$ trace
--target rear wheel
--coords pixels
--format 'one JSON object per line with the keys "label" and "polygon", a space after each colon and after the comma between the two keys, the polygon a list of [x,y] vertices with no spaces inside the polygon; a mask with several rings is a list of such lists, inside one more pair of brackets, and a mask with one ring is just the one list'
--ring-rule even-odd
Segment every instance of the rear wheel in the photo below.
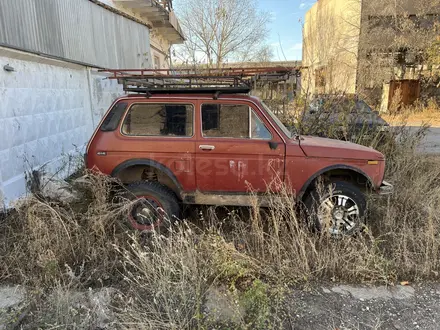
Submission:
{"label": "rear wheel", "polygon": [[306,199],[305,203],[307,207],[311,224],[318,230],[322,232],[325,231],[332,235],[352,235],[360,231],[364,224],[364,217],[366,210],[366,201],[364,193],[356,186],[348,182],[342,181],[336,181],[325,185],[323,190],[320,194],[316,188]]}
{"label": "rear wheel", "polygon": [[129,210],[128,219],[132,227],[137,230],[144,231],[152,231],[167,228],[173,219],[179,219],[180,211],[179,203],[173,191],[158,182],[152,182],[144,181],[131,184],[126,187],[130,193],[129,198],[134,200]]}

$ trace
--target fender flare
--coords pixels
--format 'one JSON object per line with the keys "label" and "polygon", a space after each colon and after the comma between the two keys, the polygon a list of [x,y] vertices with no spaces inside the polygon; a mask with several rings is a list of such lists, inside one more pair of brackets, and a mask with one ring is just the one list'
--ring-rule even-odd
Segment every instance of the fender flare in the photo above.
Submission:
{"label": "fender flare", "polygon": [[182,187],[176,176],[174,174],[169,168],[161,163],[154,160],[148,159],[131,159],[120,164],[115,167],[111,173],[111,177],[116,177],[120,172],[130,167],[135,166],[141,165],[150,166],[159,170],[166,174],[172,181],[176,186],[181,193]]}
{"label": "fender flare", "polygon": [[355,172],[361,175],[366,178],[371,186],[374,187],[374,184],[372,179],[364,172],[358,168],[355,167],[342,164],[336,164],[324,168],[320,170],[313,175],[305,182],[300,191],[298,195],[298,200],[302,200],[302,197],[303,199],[305,193],[315,179],[327,172],[333,170],[340,170],[338,169],[346,170],[350,170]]}

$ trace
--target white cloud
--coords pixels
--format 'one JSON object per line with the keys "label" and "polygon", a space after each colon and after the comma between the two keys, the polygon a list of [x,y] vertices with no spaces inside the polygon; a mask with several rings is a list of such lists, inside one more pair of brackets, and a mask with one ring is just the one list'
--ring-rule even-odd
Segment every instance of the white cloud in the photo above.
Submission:
{"label": "white cloud", "polygon": [[293,45],[290,49],[291,50],[302,50],[302,43],[297,43]]}
{"label": "white cloud", "polygon": [[316,1],[303,1],[305,0],[301,1],[300,5],[299,6],[300,9],[305,9],[307,7],[311,7],[314,3]]}

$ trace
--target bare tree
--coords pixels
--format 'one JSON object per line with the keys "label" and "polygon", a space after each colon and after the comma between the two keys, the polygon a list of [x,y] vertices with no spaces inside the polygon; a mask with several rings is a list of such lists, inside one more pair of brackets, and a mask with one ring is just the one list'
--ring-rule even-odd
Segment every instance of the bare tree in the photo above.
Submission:
{"label": "bare tree", "polygon": [[251,60],[264,44],[267,33],[267,25],[270,16],[258,11],[255,0],[181,0],[175,2],[175,8],[187,39],[184,45],[176,51],[176,55],[190,64],[195,64],[200,61],[205,62],[210,66],[220,67],[225,61],[233,59]]}
{"label": "bare tree", "polygon": [[267,63],[265,62],[270,62],[273,58],[274,55],[272,47],[265,45],[257,52],[251,60],[251,61],[260,62]]}
{"label": "bare tree", "polygon": [[429,64],[434,65],[440,65],[440,37],[438,37],[427,50],[427,60]]}
{"label": "bare tree", "polygon": [[[267,63],[271,61],[273,59],[274,55],[272,47],[268,45],[263,45],[258,48],[254,49],[249,49],[242,53],[238,53],[234,54],[234,56],[233,60],[237,62],[250,62]],[[225,63],[223,64],[227,66],[227,62],[223,62]]]}

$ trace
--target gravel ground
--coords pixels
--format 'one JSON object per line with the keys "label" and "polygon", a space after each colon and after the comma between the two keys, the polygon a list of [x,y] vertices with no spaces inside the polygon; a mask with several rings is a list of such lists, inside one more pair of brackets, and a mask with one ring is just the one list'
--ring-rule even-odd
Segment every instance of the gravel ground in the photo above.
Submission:
{"label": "gravel ground", "polygon": [[440,329],[440,284],[432,284],[432,285],[384,287],[340,286],[315,288],[308,292],[304,291],[296,291],[292,294],[290,310],[292,317],[291,329],[308,329],[312,330],[325,329],[399,329]]}
{"label": "gravel ground", "polygon": [[[324,330],[390,329],[392,330],[421,329],[431,330],[440,329],[440,284],[424,284],[413,286],[396,286],[392,287],[378,286],[373,287],[340,285],[336,286],[320,286],[307,290],[294,290],[288,298],[289,303],[287,312],[290,320],[285,329]],[[0,287],[0,329],[10,329],[11,314],[17,315],[23,305],[25,295],[21,287]],[[100,326],[92,329],[111,329],[111,327]],[[100,308],[91,308],[94,312],[107,310]],[[102,319],[101,311],[95,318]],[[235,304],[225,309],[236,308]],[[109,304],[104,302],[101,307]],[[227,314],[226,318],[231,318]]]}

